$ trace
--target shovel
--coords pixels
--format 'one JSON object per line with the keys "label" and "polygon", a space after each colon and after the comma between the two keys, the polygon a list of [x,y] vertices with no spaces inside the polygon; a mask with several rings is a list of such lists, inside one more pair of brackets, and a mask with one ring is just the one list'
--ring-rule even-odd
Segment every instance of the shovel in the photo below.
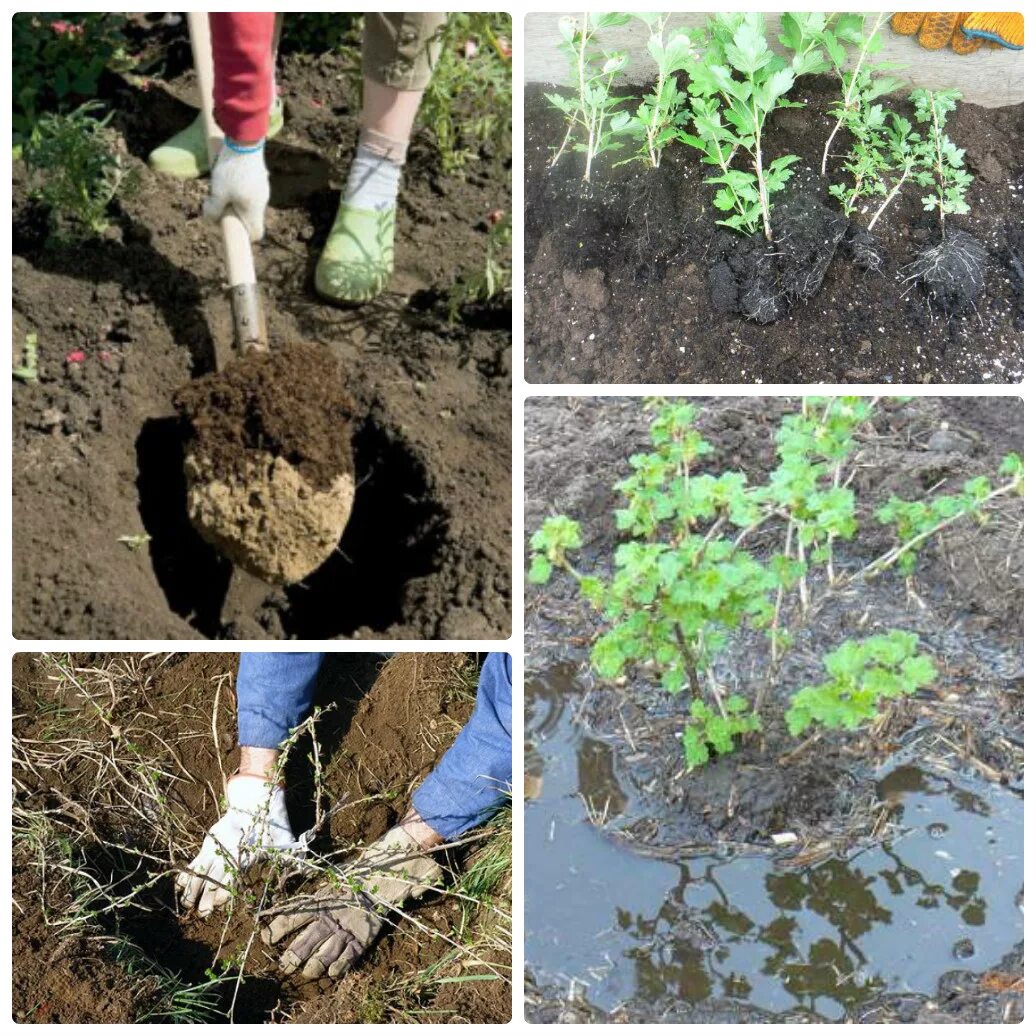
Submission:
{"label": "shovel", "polygon": [[[312,486],[288,460],[257,448],[245,452],[232,473],[217,470],[212,458],[189,446],[185,459],[188,516],[199,533],[237,566],[226,600],[241,603],[244,596],[258,605],[269,590],[255,579],[239,578],[240,569],[274,586],[299,582],[317,568],[335,551],[352,508],[355,484],[351,470],[338,475],[329,487]],[[233,353],[227,361],[216,346],[216,380],[229,368],[254,353],[270,358],[260,289],[257,283],[250,239],[239,217],[229,210],[220,219],[233,327]],[[223,138],[213,116],[213,63],[207,13],[193,13],[187,15],[210,160],[214,164]],[[253,367],[257,358],[247,360]]]}

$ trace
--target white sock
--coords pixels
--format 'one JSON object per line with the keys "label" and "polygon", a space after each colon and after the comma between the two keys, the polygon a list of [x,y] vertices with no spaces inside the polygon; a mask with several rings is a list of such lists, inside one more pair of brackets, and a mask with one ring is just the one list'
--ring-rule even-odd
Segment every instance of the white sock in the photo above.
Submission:
{"label": "white sock", "polygon": [[402,168],[402,164],[378,154],[362,142],[358,148],[351,167],[347,183],[342,193],[342,201],[356,208],[371,211],[383,211],[396,205]]}

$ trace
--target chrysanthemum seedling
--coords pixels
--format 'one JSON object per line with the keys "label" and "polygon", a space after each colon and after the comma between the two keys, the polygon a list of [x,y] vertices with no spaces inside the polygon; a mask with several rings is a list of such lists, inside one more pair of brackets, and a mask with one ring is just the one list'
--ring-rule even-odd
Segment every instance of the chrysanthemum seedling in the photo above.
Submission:
{"label": "chrysanthemum seedling", "polygon": [[586,154],[583,179],[590,180],[594,158],[601,153],[621,147],[610,124],[624,98],[612,96],[611,89],[615,78],[627,63],[628,55],[621,52],[605,52],[599,45],[598,34],[601,29],[623,25],[630,20],[631,15],[623,13],[584,13],[579,20],[568,15],[558,20],[562,38],[561,49],[570,57],[573,95],[545,94],[546,101],[565,114],[567,121],[565,136],[551,162],[552,167],[568,148]]}
{"label": "chrysanthemum seedling", "polygon": [[675,139],[690,115],[684,106],[686,96],[678,86],[675,73],[685,68],[694,55],[691,34],[687,29],[677,29],[667,34],[666,29],[670,14],[636,13],[633,15],[647,24],[651,34],[647,43],[647,51],[658,67],[654,90],[643,99],[635,114],[621,112],[612,117],[611,128],[613,132],[631,136],[641,142],[637,155],[654,169],[659,166],[664,148]]}

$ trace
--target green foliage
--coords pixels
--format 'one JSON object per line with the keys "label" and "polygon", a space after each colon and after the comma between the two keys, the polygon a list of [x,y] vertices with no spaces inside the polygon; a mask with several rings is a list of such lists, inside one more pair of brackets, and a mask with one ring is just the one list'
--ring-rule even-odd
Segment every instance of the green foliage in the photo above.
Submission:
{"label": "green foliage", "polygon": [[690,709],[690,719],[684,730],[682,738],[686,765],[689,770],[708,762],[712,755],[728,754],[735,749],[735,738],[760,729],[759,715],[749,711],[748,702],[741,696],[732,695],[725,702],[725,715],[714,710],[701,700],[693,700]]}
{"label": "green foliage", "polygon": [[918,122],[928,126],[928,133],[917,145],[917,170],[914,175],[915,182],[924,187],[934,187],[934,192],[922,198],[926,212],[938,209],[942,225],[947,214],[966,214],[971,210],[966,201],[967,190],[974,177],[965,170],[965,151],[954,144],[944,130],[947,116],[956,109],[956,104],[962,95],[956,90],[929,91],[916,89],[909,96],[915,107],[915,117]]}
{"label": "green foliage", "polygon": [[99,120],[93,116],[103,110],[103,106],[95,102],[89,102],[66,114],[49,114],[41,118],[24,148],[24,158],[31,177],[31,196],[48,208],[53,239],[66,240],[101,233],[107,226],[106,214],[110,205],[120,192],[132,185],[133,178],[125,162],[116,149],[115,134],[107,128],[111,115]]}
{"label": "green foliage", "polygon": [[423,96],[417,121],[434,134],[444,170],[460,174],[474,160],[486,152],[505,157],[510,153],[512,104],[511,17],[505,12],[451,12],[440,34],[442,52],[431,80]]}
{"label": "green foliage", "polygon": [[1012,453],[1006,456],[1000,465],[999,473],[1008,480],[995,490],[987,477],[982,476],[971,479],[963,486],[960,493],[937,495],[914,501],[904,501],[895,495],[874,514],[881,524],[893,525],[901,548],[895,554],[899,569],[904,574],[911,574],[916,566],[919,546],[927,537],[950,522],[968,514],[981,523],[984,519],[984,508],[993,497],[1007,491],[1022,492],[1024,487],[1024,465],[1020,456]]}
{"label": "green foliage", "polygon": [[[623,535],[607,577],[578,571],[572,559],[584,541],[579,523],[561,514],[547,519],[531,538],[529,583],[545,585],[559,568],[576,580],[582,594],[605,620],[589,652],[592,667],[604,679],[617,679],[632,670],[646,669],[672,694],[688,693],[690,717],[683,739],[689,768],[732,749],[736,736],[757,729],[767,684],[761,686],[751,710],[738,696],[727,696],[714,680],[712,668],[735,632],[761,631],[770,640],[771,682],[794,635],[781,624],[791,607],[789,590],[798,589],[800,623],[810,620],[810,575],[824,573],[830,593],[907,557],[960,510],[979,515],[995,496],[1022,489],[1022,458],[1010,455],[1000,468],[1006,482],[994,490],[985,477],[966,483],[960,495],[908,505],[894,498],[874,513],[878,521],[897,522],[898,545],[869,565],[850,573],[834,559],[838,542],[854,540],[859,522],[857,499],[845,474],[858,452],[860,431],[870,419],[875,403],[858,397],[807,397],[798,411],[783,418],[776,432],[777,461],[765,479],[753,486],[742,471],[707,472],[699,467],[714,451],[697,426],[698,408],[680,399],[651,400],[650,450],[629,457],[630,474],[615,485],[622,502],[615,512],[615,526]],[[813,723],[845,726],[871,716],[883,698],[912,691],[935,677],[915,654],[916,636],[894,632],[861,642],[848,641],[827,657],[828,684],[798,692],[792,710],[797,733]]]}
{"label": "green foliage", "polygon": [[896,630],[883,635],[845,642],[825,656],[824,663],[829,679],[821,685],[804,687],[793,695],[785,717],[789,732],[798,737],[814,724],[825,729],[855,730],[876,718],[883,701],[911,695],[920,688],[931,684],[937,678],[937,671],[931,657],[917,652],[918,635]]}
{"label": "green foliage", "polygon": [[348,38],[358,35],[356,31],[362,16],[356,12],[308,12],[288,14],[286,26],[278,48],[283,53],[304,53],[319,54],[336,51],[341,48]]}
{"label": "green foliage", "polygon": [[551,163],[555,164],[567,148],[586,154],[583,179],[590,180],[593,162],[597,155],[622,147],[612,123],[618,118],[618,128],[622,129],[622,117],[617,109],[626,98],[612,96],[611,90],[614,79],[627,63],[628,55],[622,52],[606,52],[601,48],[598,37],[601,30],[626,24],[630,19],[630,13],[583,13],[580,19],[565,15],[558,22],[561,38],[560,48],[569,58],[574,95],[546,94],[545,99],[566,116],[566,134]]}
{"label": "green foliage", "polygon": [[[810,13],[784,13],[779,41],[792,52],[790,60],[773,53],[767,41],[763,14],[724,13],[713,15],[708,24],[710,43],[703,58],[688,67],[695,134],[683,133],[679,139],[704,154],[703,163],[719,167],[720,172],[706,181],[719,186],[713,204],[728,216],[717,223],[748,235],[763,230],[768,241],[772,238],[770,215],[771,198],[788,184],[798,157],[790,154],[766,162],[763,147],[763,131],[767,117],[777,108],[802,106],[786,97],[800,75],[819,73],[830,67],[825,53],[841,48],[841,42],[858,33],[857,16]],[[736,168],[732,162],[740,150],[748,154],[752,172]]]}
{"label": "green foliage", "polygon": [[686,95],[679,89],[675,73],[687,66],[692,57],[692,35],[687,29],[678,29],[665,34],[670,14],[638,13],[634,15],[647,24],[651,32],[647,45],[648,52],[658,67],[655,90],[644,98],[634,115],[624,112],[617,113],[612,119],[611,128],[614,132],[630,136],[641,142],[637,156],[655,169],[660,165],[662,152],[678,135],[680,129],[691,115],[685,108]]}
{"label": "green foliage", "polygon": [[19,145],[29,139],[41,115],[48,111],[66,111],[82,103],[96,99],[101,79],[106,70],[125,71],[130,65],[123,31],[125,16],[119,13],[16,13],[12,20],[12,75],[14,144]]}
{"label": "green foliage", "polygon": [[39,374],[38,355],[38,335],[34,332],[26,333],[22,353],[22,363],[14,368],[12,372],[15,378],[26,383],[37,383]]}
{"label": "green foliage", "polygon": [[490,224],[482,266],[474,272],[460,278],[451,290],[448,305],[448,309],[451,322],[458,319],[462,307],[471,304],[491,301],[499,296],[509,296],[512,289],[512,248],[511,213],[506,213]]}

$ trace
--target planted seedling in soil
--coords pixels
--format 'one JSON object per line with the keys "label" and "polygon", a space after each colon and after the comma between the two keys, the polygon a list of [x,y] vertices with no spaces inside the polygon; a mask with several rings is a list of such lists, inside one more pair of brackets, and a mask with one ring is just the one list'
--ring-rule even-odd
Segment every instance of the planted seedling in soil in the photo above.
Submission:
{"label": "planted seedling in soil", "polygon": [[567,122],[565,135],[551,162],[552,167],[567,149],[586,154],[583,181],[590,181],[593,162],[597,155],[621,147],[612,123],[624,98],[612,96],[611,90],[614,79],[627,63],[628,57],[624,52],[603,52],[597,40],[599,30],[626,24],[632,16],[624,13],[584,13],[580,20],[567,15],[558,20],[562,38],[561,49],[570,59],[574,96],[546,94],[545,99],[566,116]]}
{"label": "planted seedling in soil", "polygon": [[689,113],[684,106],[686,96],[678,87],[675,72],[685,68],[693,56],[691,35],[687,29],[678,29],[666,36],[669,14],[638,13],[634,16],[646,23],[651,33],[647,45],[648,52],[658,67],[655,90],[645,97],[634,115],[624,112],[619,113],[612,119],[612,128],[615,132],[632,136],[641,142],[636,156],[655,169],[660,165],[662,153],[666,146],[679,136],[680,128],[688,121]]}
{"label": "planted seedling in soil", "polygon": [[[625,504],[615,512],[616,528],[627,538],[616,550],[609,574],[581,572],[572,559],[583,543],[579,523],[564,515],[549,517],[531,539],[530,583],[546,584],[558,569],[571,576],[603,620],[604,630],[595,636],[589,659],[600,676],[613,680],[634,669],[646,671],[671,693],[687,695],[688,719],[682,739],[689,769],[734,749],[739,737],[762,726],[767,695],[780,683],[783,658],[798,634],[812,636],[818,599],[830,598],[858,580],[910,563],[925,542],[965,515],[981,521],[994,498],[1023,490],[1022,461],[1011,454],[1000,469],[1004,482],[995,488],[984,478],[968,483],[961,494],[929,495],[923,503],[906,505],[894,498],[877,511],[878,521],[897,521],[897,543],[868,564],[854,568],[836,557],[837,545],[854,540],[858,528],[857,503],[847,472],[860,446],[859,433],[867,425],[876,402],[854,397],[804,399],[800,412],[785,417],[776,431],[778,461],[765,479],[751,486],[743,472],[695,473],[697,466],[713,450],[696,426],[698,409],[685,401],[652,401],[651,452],[630,456],[631,475],[615,486]],[[917,652],[917,637],[907,631],[891,631],[881,636],[845,642],[825,658],[829,681],[794,693],[785,721],[796,736],[812,724],[853,729],[875,717],[882,701],[910,693],[936,677],[931,662]],[[768,676],[760,680],[753,705],[720,684],[713,668],[739,630],[742,646],[754,629],[769,648]]]}
{"label": "planted seedling in soil", "polygon": [[965,197],[973,178],[965,169],[965,151],[953,143],[945,129],[947,116],[954,111],[961,94],[955,90],[934,91],[916,90],[910,96],[918,122],[928,126],[928,133],[917,145],[916,170],[913,175],[916,184],[934,189],[922,199],[926,211],[938,211],[941,241],[925,251],[903,271],[907,290],[919,282],[922,286],[930,306],[933,302],[949,313],[972,304],[984,289],[987,252],[973,236],[957,228],[946,229],[946,215],[966,215],[970,210]]}

